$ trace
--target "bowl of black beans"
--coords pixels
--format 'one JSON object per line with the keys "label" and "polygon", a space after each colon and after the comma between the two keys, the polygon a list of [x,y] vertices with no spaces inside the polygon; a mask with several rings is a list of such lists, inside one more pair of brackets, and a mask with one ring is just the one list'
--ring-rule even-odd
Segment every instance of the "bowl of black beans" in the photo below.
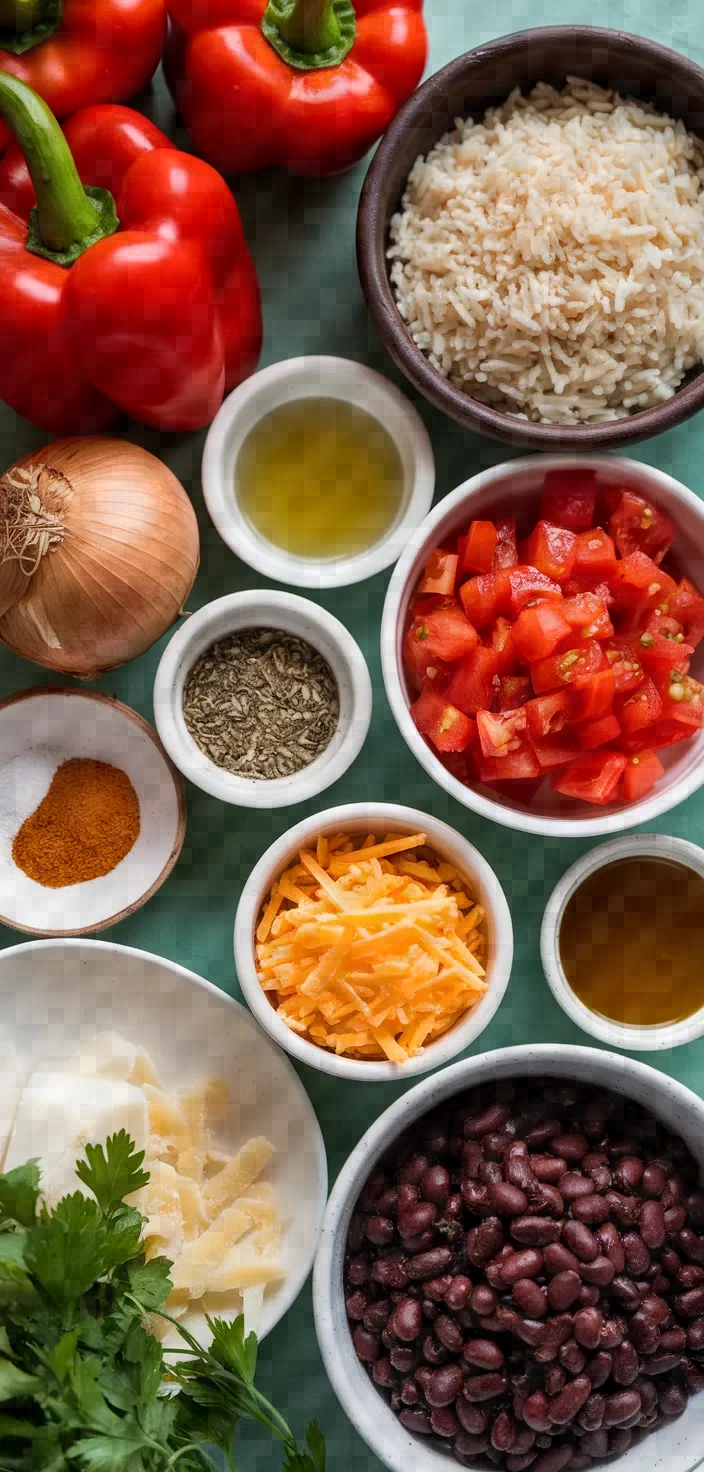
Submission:
{"label": "bowl of black beans", "polygon": [[383,1464],[397,1472],[447,1472],[451,1465],[508,1472],[576,1472],[620,1459],[624,1472],[691,1471],[701,1465],[704,1437],[704,1315],[704,1101],[677,1082],[642,1063],[592,1048],[541,1045],[509,1048],[461,1061],[411,1089],[372,1125],[353,1152],[335,1184],[326,1212],[314,1278],[315,1327],[326,1368],[343,1409]]}

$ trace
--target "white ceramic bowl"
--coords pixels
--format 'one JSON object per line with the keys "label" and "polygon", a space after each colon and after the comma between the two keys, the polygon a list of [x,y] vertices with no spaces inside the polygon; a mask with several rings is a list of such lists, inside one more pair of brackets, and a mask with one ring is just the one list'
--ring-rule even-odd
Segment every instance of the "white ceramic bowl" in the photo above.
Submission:
{"label": "white ceramic bowl", "polygon": [[[225,802],[246,807],[269,809],[288,806],[311,799],[341,777],[358,755],[366,738],[372,713],[372,689],[368,668],[360,648],[342,623],[317,604],[293,594],[256,589],[223,597],[204,606],[183,623],[166,647],[157,670],[154,688],[155,721],[163,744],[177,767],[198,787]],[[216,641],[238,631],[258,627],[279,629],[303,639],[322,654],[334,673],[338,687],[340,709],[337,730],[325,751],[297,774],[279,779],[256,781],[232,774],[214,764],[198,747],[186,727],[182,706],[185,682],[196,659]]]}
{"label": "white ceramic bowl", "polygon": [[[0,922],[33,935],[65,936],[98,931],[134,913],[156,892],[172,870],[182,848],[186,822],[185,783],[168,758],[151,726],[135,710],[97,692],[58,687],[23,691],[0,703],[0,766],[19,758],[47,753],[47,781],[42,785],[41,770],[30,780],[20,771],[1,800],[5,810],[0,816]],[[91,881],[55,889],[42,886],[28,877],[12,860],[12,842],[17,830],[46,794],[53,769],[71,757],[98,759],[123,769],[130,779],[139,799],[141,827],[135,845],[111,873]]]}
{"label": "white ceramic bowl", "polygon": [[[409,604],[429,551],[459,535],[473,518],[509,511],[537,512],[540,487],[548,469],[594,468],[603,482],[617,480],[653,501],[671,516],[675,525],[674,554],[683,573],[704,589],[704,502],[676,480],[657,469],[624,457],[581,456],[535,456],[510,461],[470,478],[442,500],[413,535],[392,576],[384,607],[381,632],[382,667],[387,695],[398,727],[411,751],[434,780],[462,804],[506,827],[547,836],[583,837],[620,831],[654,820],[689,797],[704,783],[704,729],[692,740],[659,753],[666,771],[649,797],[628,805],[618,802],[602,808],[560,797],[547,780],[531,804],[493,791],[491,785],[464,785],[444,767],[414,725],[409,709],[411,700],[403,671],[401,647]],[[693,656],[692,673],[700,678],[704,672],[704,644]]]}
{"label": "white ceramic bowl", "polygon": [[[269,578],[291,585],[319,589],[357,583],[387,568],[399,557],[411,534],[431,507],[436,473],[430,439],[418,413],[406,397],[383,376],[356,362],[336,357],[308,356],[279,362],[251,376],[225,399],[208,432],[202,463],[203,492],[209,514],[225,543],[246,563]],[[342,400],[368,412],[383,425],[397,446],[403,469],[403,493],[398,515],[388,531],[369,549],[350,557],[322,559],[296,556],[272,544],[256,530],[238,505],[235,487],[236,460],[245,438],[264,415],[289,402],[317,397]]]}
{"label": "white ceramic bowl", "polygon": [[265,1295],[260,1335],[268,1333],[293,1304],[311,1269],[327,1192],[326,1156],[320,1128],[306,1092],[288,1061],[256,1025],[246,1010],[209,982],[172,962],[139,950],[96,941],[40,941],[0,951],[0,1158],[11,1126],[15,1099],[32,1069],[46,1061],[63,1062],[100,1031],[113,1030],[147,1048],[168,1087],[178,1090],[211,1075],[223,1079],[231,1092],[231,1107],[225,1123],[225,1138],[234,1148],[253,1135],[265,1134],[276,1148],[266,1175],[275,1188],[280,1215],[289,1223],[282,1244],[285,1278]]}
{"label": "white ceramic bowl", "polygon": [[[352,1152],[335,1182],[325,1213],[313,1279],[315,1324],[321,1353],[334,1390],[345,1413],[381,1462],[393,1472],[448,1472],[455,1464],[442,1451],[404,1430],[356,1357],[345,1313],[342,1273],[345,1243],[352,1213],[364,1182],[395,1138],[422,1116],[456,1094],[482,1082],[541,1075],[595,1084],[636,1100],[685,1141],[697,1160],[704,1165],[704,1102],[680,1083],[640,1062],[591,1048],[551,1044],[510,1047],[466,1059],[411,1088],[376,1120]],[[692,1397],[686,1411],[618,1459],[623,1472],[691,1472],[700,1467],[704,1434],[704,1394]]]}
{"label": "white ceramic bowl", "polygon": [[[497,877],[482,855],[451,827],[429,815],[413,809],[385,803],[343,805],[304,819],[267,849],[244,886],[237,911],[234,934],[235,964],[244,996],[257,1019],[276,1042],[298,1060],[335,1077],[367,1082],[399,1080],[421,1074],[448,1062],[475,1041],[495,1015],[508,985],[513,957],[513,934],[509,907]],[[314,1044],[292,1031],[276,1013],[257,977],[254,938],[262,906],[274,882],[302,846],[316,838],[342,831],[353,833],[425,833],[430,846],[465,876],[486,912],[487,946],[486,973],[488,991],[462,1021],[405,1064],[342,1057]]]}
{"label": "white ceramic bowl", "polygon": [[553,891],[545,910],[541,930],[541,957],[546,979],[559,1005],[582,1030],[610,1046],[632,1051],[653,1051],[673,1048],[695,1040],[704,1034],[704,1006],[689,1017],[668,1025],[642,1026],[620,1023],[594,1012],[581,1001],[569,984],[560,959],[559,935],[566,907],[572,896],[588,876],[604,866],[616,861],[637,857],[654,857],[682,864],[704,878],[704,849],[683,839],[661,834],[639,834],[609,842],[592,850],[578,859],[565,873]]}

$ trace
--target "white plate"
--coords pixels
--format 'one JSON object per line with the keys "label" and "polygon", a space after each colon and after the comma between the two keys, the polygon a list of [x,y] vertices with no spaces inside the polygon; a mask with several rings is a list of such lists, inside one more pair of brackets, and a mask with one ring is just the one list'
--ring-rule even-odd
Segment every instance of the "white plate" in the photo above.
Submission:
{"label": "white plate", "polygon": [[[0,832],[0,921],[34,935],[69,935],[104,928],[138,909],[162,884],[178,859],[185,832],[186,813],[184,784],[148,723],[129,707],[96,692],[57,688],[24,692],[0,704],[0,761],[3,767],[15,757],[43,749],[52,753],[56,764],[73,757],[97,759],[121,768],[128,776],[139,798],[141,829],[133,848],[111,873],[88,882],[54,889],[41,886],[22,872],[12,861],[12,835]],[[26,785],[16,793],[18,828],[38,805],[46,791],[29,794]]]}
{"label": "white plate", "polygon": [[91,940],[34,941],[0,952],[0,1153],[4,1148],[17,1095],[33,1068],[42,1062],[67,1060],[98,1031],[114,1030],[147,1048],[169,1089],[178,1089],[213,1075],[223,1079],[231,1092],[232,1104],[223,1135],[233,1149],[253,1135],[266,1134],[276,1149],[265,1176],[274,1184],[279,1212],[287,1225],[283,1241],[284,1280],[265,1294],[259,1337],[269,1332],[294,1302],[312,1268],[327,1191],[326,1155],[320,1128],[306,1092],[287,1060],[240,1005],[199,976],[171,962],[139,950]]}

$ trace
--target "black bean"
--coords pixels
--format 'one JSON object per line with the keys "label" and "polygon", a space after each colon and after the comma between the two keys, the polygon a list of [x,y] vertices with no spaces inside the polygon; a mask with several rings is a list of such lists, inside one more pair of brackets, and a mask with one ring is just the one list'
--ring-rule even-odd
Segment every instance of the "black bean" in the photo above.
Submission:
{"label": "black bean", "polygon": [[390,1257],[388,1258],[377,1258],[371,1269],[371,1277],[373,1281],[390,1290],[399,1290],[405,1288],[408,1283],[408,1275],[405,1262]]}
{"label": "black bean", "polygon": [[603,1422],[606,1405],[606,1397],[592,1390],[585,1403],[579,1415],[578,1421],[581,1429],[587,1431],[598,1430]]}
{"label": "black bean", "polygon": [[571,1375],[578,1375],[585,1369],[587,1357],[574,1338],[562,1346],[559,1352],[559,1361]]}
{"label": "black bean", "polygon": [[434,1322],[434,1333],[444,1347],[454,1354],[462,1350],[464,1340],[462,1330],[454,1318],[447,1314],[441,1314]]}
{"label": "black bean", "polygon": [[631,1155],[624,1155],[618,1161],[613,1171],[614,1182],[619,1191],[633,1192],[638,1188],[644,1173],[644,1162],[639,1156]]}
{"label": "black bean", "polygon": [[473,1228],[467,1233],[466,1242],[466,1251],[470,1262],[474,1266],[480,1268],[485,1267],[502,1247],[504,1242],[504,1234],[502,1225],[498,1217],[489,1216],[478,1226]]}
{"label": "black bean", "polygon": [[590,1177],[578,1172],[571,1171],[566,1173],[561,1177],[559,1185],[560,1193],[565,1201],[571,1202],[590,1195],[594,1192],[594,1184]]}
{"label": "black bean", "polygon": [[417,1354],[414,1349],[401,1345],[390,1348],[389,1357],[394,1368],[402,1374],[409,1374],[415,1369],[417,1362]]}
{"label": "black bean", "polygon": [[463,1382],[463,1376],[460,1366],[456,1364],[450,1364],[434,1370],[428,1379],[425,1391],[426,1400],[431,1407],[436,1408],[444,1407],[453,1404],[462,1388]]}
{"label": "black bean", "polygon": [[449,1173],[443,1165],[432,1165],[424,1174],[420,1183],[420,1193],[424,1200],[442,1209],[450,1193],[451,1187],[451,1181]]}
{"label": "black bean", "polygon": [[472,1338],[465,1343],[462,1353],[465,1362],[485,1370],[492,1371],[500,1369],[504,1363],[504,1353],[500,1346],[488,1339]]}
{"label": "black bean", "polygon": [[503,1410],[497,1414],[492,1427],[490,1440],[492,1445],[497,1451],[506,1452],[512,1447],[516,1437],[516,1423],[510,1412]]}
{"label": "black bean", "polygon": [[411,1297],[405,1297],[396,1305],[391,1320],[390,1327],[396,1338],[406,1343],[411,1343],[417,1338],[421,1331],[422,1323],[422,1314],[420,1302],[416,1299]]}
{"label": "black bean", "polygon": [[541,1318],[548,1312],[548,1297],[545,1292],[533,1279],[523,1278],[514,1283],[512,1289],[512,1299],[519,1311],[530,1318]]}
{"label": "black bean", "polygon": [[562,1241],[581,1261],[592,1262],[599,1254],[598,1244],[594,1235],[586,1224],[575,1220],[569,1220],[564,1223],[562,1234]]}
{"label": "black bean", "polygon": [[537,1432],[549,1430],[551,1425],[549,1414],[549,1403],[547,1395],[541,1390],[537,1390],[528,1397],[523,1407],[523,1418],[527,1425]]}
{"label": "black bean", "polygon": [[561,1242],[547,1245],[543,1254],[545,1268],[548,1275],[552,1276],[565,1271],[579,1271],[579,1259]]}
{"label": "black bean", "polygon": [[396,1376],[389,1357],[378,1358],[373,1364],[372,1371],[373,1378],[375,1383],[382,1388],[390,1388],[396,1383]]}
{"label": "black bean", "polygon": [[690,1289],[685,1293],[675,1297],[674,1304],[677,1313],[687,1318],[693,1318],[704,1313],[704,1285]]}
{"label": "black bean", "polygon": [[490,1372],[482,1375],[469,1377],[464,1384],[463,1394],[467,1400],[481,1402],[485,1400],[495,1399],[504,1394],[508,1389],[508,1378],[503,1374],[496,1372]]}
{"label": "black bean", "polygon": [[473,1116],[466,1120],[464,1124],[464,1135],[470,1139],[479,1139],[486,1135],[500,1130],[510,1117],[510,1109],[504,1104],[496,1103],[489,1106],[480,1113]]}
{"label": "black bean", "polygon": [[415,1154],[399,1169],[397,1178],[399,1183],[407,1183],[419,1187],[424,1174],[429,1167],[429,1159],[424,1155]]}
{"label": "black bean", "polygon": [[579,1274],[571,1270],[559,1273],[551,1279],[547,1289],[547,1295],[550,1308],[558,1312],[563,1312],[573,1304],[579,1296],[581,1285]]}
{"label": "black bean", "polygon": [[639,1391],[634,1387],[619,1391],[607,1396],[604,1417],[604,1424],[609,1427],[617,1426],[628,1420],[641,1409],[641,1399]]}
{"label": "black bean", "polygon": [[578,1344],[589,1350],[596,1350],[600,1344],[603,1325],[603,1316],[601,1310],[595,1307],[579,1308],[574,1317],[574,1334]]}
{"label": "black bean", "polygon": [[378,1337],[360,1326],[354,1330],[352,1338],[355,1350],[359,1358],[366,1362],[373,1362],[381,1356],[381,1345]]}
{"label": "black bean", "polygon": [[589,1143],[582,1134],[560,1134],[552,1137],[548,1147],[549,1153],[562,1158],[570,1164],[581,1162],[589,1152]]}
{"label": "black bean", "polygon": [[532,1153],[529,1157],[529,1164],[534,1175],[539,1182],[556,1185],[562,1178],[567,1170],[567,1162],[562,1158]]}
{"label": "black bean", "polygon": [[545,1119],[534,1126],[526,1133],[525,1140],[531,1150],[537,1150],[546,1145],[561,1133],[561,1122],[557,1119]]}
{"label": "black bean", "polygon": [[522,1251],[516,1252],[502,1264],[502,1275],[503,1283],[510,1288],[515,1282],[525,1278],[537,1278],[542,1273],[544,1264],[544,1255],[538,1248],[529,1248]]}
{"label": "black bean", "polygon": [[670,1384],[659,1394],[659,1406],[664,1415],[671,1417],[679,1416],[685,1408],[687,1401],[686,1391],[680,1386],[676,1384]]}
{"label": "black bean", "polygon": [[595,1286],[599,1288],[607,1287],[613,1280],[615,1276],[615,1266],[606,1256],[599,1256],[592,1262],[579,1264],[579,1274],[582,1281],[588,1285]]}
{"label": "black bean", "polygon": [[412,1257],[408,1260],[407,1267],[408,1278],[412,1281],[417,1281],[438,1276],[448,1268],[452,1260],[452,1253],[450,1249],[445,1247],[435,1247],[435,1248]]}
{"label": "black bean", "polygon": [[562,1425],[567,1424],[573,1420],[591,1394],[592,1388],[591,1382],[586,1375],[579,1375],[567,1384],[550,1404],[549,1411],[550,1421],[554,1424]]}
{"label": "black bean", "polygon": [[633,1345],[628,1341],[624,1341],[621,1345],[617,1346],[613,1352],[612,1361],[612,1377],[617,1384],[623,1386],[631,1385],[637,1378],[639,1370],[639,1356]]}
{"label": "black bean", "polygon": [[406,1429],[416,1434],[425,1435],[429,1435],[433,1433],[429,1415],[423,1409],[405,1409],[399,1413],[399,1421]]}
{"label": "black bean", "polygon": [[560,1233],[559,1225],[555,1221],[546,1219],[541,1216],[517,1216],[512,1222],[510,1229],[511,1236],[523,1246],[542,1247],[559,1239]]}

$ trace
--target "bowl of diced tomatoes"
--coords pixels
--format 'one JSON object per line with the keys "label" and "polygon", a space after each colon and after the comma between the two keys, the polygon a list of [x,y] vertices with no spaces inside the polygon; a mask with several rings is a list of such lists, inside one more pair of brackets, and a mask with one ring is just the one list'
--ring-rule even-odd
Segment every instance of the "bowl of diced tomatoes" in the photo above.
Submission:
{"label": "bowl of diced tomatoes", "polygon": [[437,505],[421,525],[397,565],[388,590],[382,623],[382,663],[387,694],[401,734],[421,764],[453,797],[479,813],[512,828],[548,835],[575,836],[615,832],[656,818],[691,795],[704,781],[704,502],[668,475],[635,461],[608,456],[538,456],[509,462],[471,478]]}

